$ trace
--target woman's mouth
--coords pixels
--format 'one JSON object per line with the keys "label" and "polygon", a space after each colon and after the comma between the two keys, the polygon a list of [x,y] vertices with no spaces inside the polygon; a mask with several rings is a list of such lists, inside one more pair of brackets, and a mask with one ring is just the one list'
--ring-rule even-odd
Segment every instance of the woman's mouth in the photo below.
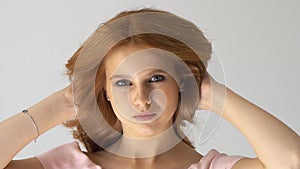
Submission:
{"label": "woman's mouth", "polygon": [[144,113],[140,113],[138,114],[133,116],[134,119],[140,121],[147,121],[153,119],[156,115],[156,113],[148,112],[142,112]]}

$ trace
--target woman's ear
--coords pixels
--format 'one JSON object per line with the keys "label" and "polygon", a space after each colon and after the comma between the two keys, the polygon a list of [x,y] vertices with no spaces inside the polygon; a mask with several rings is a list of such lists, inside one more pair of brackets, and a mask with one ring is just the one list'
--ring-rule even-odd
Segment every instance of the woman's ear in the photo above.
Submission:
{"label": "woman's ear", "polygon": [[109,103],[110,101],[110,99],[108,95],[106,93],[106,99]]}
{"label": "woman's ear", "polygon": [[104,88],[103,91],[104,89],[104,94],[107,101],[110,102],[110,99],[107,93],[106,88],[105,86]]}
{"label": "woman's ear", "polygon": [[179,87],[179,91],[182,92],[184,91],[184,84],[185,83],[181,82]]}

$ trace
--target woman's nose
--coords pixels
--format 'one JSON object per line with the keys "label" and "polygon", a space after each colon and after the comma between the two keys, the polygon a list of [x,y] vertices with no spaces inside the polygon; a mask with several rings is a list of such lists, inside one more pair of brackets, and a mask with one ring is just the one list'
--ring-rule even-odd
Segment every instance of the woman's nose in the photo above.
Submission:
{"label": "woman's nose", "polygon": [[146,88],[141,86],[136,86],[131,89],[131,99],[133,104],[136,108],[139,111],[144,112],[148,110],[150,106],[151,102],[149,96],[149,89]]}

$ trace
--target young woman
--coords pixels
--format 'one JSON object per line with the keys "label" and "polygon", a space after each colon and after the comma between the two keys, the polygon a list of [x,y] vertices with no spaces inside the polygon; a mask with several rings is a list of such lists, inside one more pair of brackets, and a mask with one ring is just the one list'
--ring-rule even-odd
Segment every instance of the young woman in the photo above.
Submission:
{"label": "young woman", "polygon": [[[72,84],[67,87],[52,94],[42,101],[4,121],[0,125],[1,137],[0,167],[9,169],[18,168],[73,168],[93,168],[113,169],[126,168],[130,169],[141,168],[158,169],[162,168],[179,169],[187,168],[194,169],[223,169],[227,168],[238,169],[257,169],[300,168],[300,139],[298,135],[283,123],[265,111],[241,97],[225,86],[215,81],[206,71],[207,62],[211,54],[211,45],[198,28],[192,23],[167,12],[150,9],[123,12],[99,27],[69,60],[66,66]],[[193,123],[193,116],[196,109],[208,110],[218,114],[222,115],[242,132],[251,144],[258,158],[248,158],[240,156],[230,156],[211,150],[206,155],[202,155],[195,151],[193,146],[180,127],[185,120]],[[43,133],[61,123],[74,129],[74,138],[79,139],[85,146],[88,152],[82,152],[76,142],[63,145],[32,158],[21,160],[12,160],[15,155],[27,144]]]}

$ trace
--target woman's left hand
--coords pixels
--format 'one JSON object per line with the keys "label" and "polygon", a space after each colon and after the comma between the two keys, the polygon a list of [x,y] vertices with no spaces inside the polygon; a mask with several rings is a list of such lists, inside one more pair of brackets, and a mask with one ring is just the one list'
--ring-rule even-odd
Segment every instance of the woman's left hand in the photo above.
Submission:
{"label": "woman's left hand", "polygon": [[218,83],[217,81],[213,79],[214,78],[207,73],[206,73],[205,77],[202,81],[200,89],[201,90],[200,94],[201,93],[200,101],[198,107],[198,108],[203,110],[207,110],[215,113],[222,114],[225,102],[226,92],[226,87],[222,84]]}

